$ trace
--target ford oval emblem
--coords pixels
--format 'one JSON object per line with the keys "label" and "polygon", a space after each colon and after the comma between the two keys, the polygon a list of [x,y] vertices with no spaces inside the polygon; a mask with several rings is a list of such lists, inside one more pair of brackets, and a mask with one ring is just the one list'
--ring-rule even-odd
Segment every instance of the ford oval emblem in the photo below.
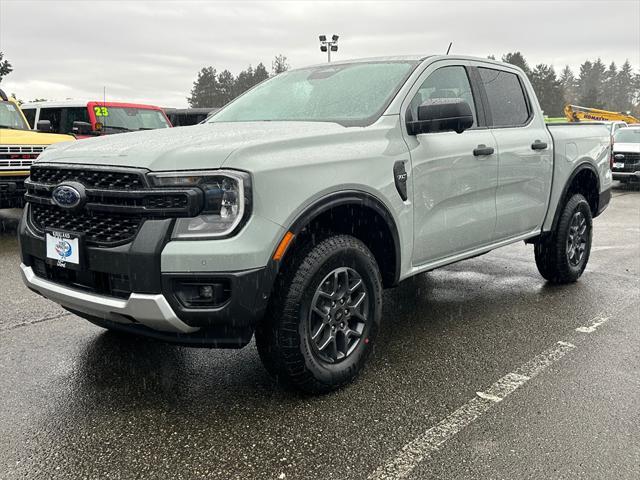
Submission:
{"label": "ford oval emblem", "polygon": [[72,186],[68,185],[60,185],[53,190],[52,195],[53,202],[60,207],[70,209],[78,207],[83,199],[83,197],[80,191]]}

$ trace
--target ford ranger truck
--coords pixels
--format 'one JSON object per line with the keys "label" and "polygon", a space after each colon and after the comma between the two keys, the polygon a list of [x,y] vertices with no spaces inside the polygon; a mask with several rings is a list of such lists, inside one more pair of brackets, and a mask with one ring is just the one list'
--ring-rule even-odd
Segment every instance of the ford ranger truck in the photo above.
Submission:
{"label": "ford ranger truck", "polygon": [[609,204],[611,183],[609,130],[600,124],[546,126],[531,84],[518,67],[485,59],[457,56],[416,56],[343,61],[288,71],[261,83],[220,110],[202,125],[97,138],[46,150],[27,182],[26,208],[19,229],[25,285],[80,317],[104,328],[192,346],[243,347],[253,338],[266,369],[285,385],[318,394],[349,383],[360,373],[377,340],[382,319],[382,290],[413,276],[517,242],[530,243],[538,270],[549,283],[572,283],[580,278],[588,262],[592,241],[592,220]]}
{"label": "ford ranger truck", "polygon": [[23,114],[17,102],[0,90],[0,208],[21,207],[23,202],[24,188],[24,180],[29,176],[29,168],[42,151],[50,144],[74,140],[74,136],[39,133],[31,131]]}

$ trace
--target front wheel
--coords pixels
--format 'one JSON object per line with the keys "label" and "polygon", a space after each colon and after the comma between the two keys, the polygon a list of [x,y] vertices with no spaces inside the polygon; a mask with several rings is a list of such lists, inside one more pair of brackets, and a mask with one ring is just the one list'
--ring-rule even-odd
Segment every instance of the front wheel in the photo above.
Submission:
{"label": "front wheel", "polygon": [[550,282],[561,284],[575,282],[582,274],[586,267],[590,254],[592,239],[592,216],[590,207],[584,196],[580,194],[573,194],[564,206],[555,230],[549,237],[539,240],[534,247],[536,264],[541,275]]}
{"label": "front wheel", "polygon": [[310,393],[320,393],[329,391],[351,382],[362,369],[371,350],[380,324],[382,301],[382,284],[379,269],[371,252],[360,240],[347,235],[334,235],[314,245],[310,243],[294,253],[288,265],[278,280],[268,312],[256,331],[256,343],[260,356],[268,371],[282,383]]}

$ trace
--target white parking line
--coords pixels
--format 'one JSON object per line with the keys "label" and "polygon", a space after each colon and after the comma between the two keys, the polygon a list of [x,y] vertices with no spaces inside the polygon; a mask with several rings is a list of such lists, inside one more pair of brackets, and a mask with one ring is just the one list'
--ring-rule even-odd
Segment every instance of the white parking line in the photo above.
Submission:
{"label": "white parking line", "polygon": [[518,368],[513,372],[507,374],[483,392],[477,392],[477,396],[456,410],[436,425],[403,447],[397,455],[372,473],[367,479],[371,480],[397,480],[407,478],[416,467],[434,452],[438,451],[443,444],[488,411],[496,404],[572,350],[576,348],[573,344],[566,342],[557,342],[556,346],[538,355]]}
{"label": "white parking line", "polygon": [[588,326],[584,326],[574,329],[578,332],[583,333],[590,333],[594,332],[597,328],[609,320],[609,318],[607,317],[597,317],[592,320],[592,321]]}

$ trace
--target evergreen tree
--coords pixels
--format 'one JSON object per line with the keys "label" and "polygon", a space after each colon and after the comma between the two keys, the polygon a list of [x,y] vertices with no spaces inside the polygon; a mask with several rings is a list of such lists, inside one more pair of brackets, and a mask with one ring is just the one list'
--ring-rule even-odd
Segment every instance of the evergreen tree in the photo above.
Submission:
{"label": "evergreen tree", "polygon": [[253,80],[254,78],[254,85],[259,83],[268,78],[269,78],[269,74],[266,68],[262,62],[260,62],[256,67],[254,73]]}
{"label": "evergreen tree", "polygon": [[186,98],[191,108],[206,107],[219,107],[223,105],[219,102],[220,98],[219,97],[216,68],[210,67],[205,67],[199,72],[196,80],[193,84],[190,97]]}
{"label": "evergreen tree", "polygon": [[[632,102],[633,106],[632,111],[634,116],[640,117],[640,73],[634,75],[634,79],[632,83],[633,84],[632,91]],[[629,62],[624,62],[627,63]],[[624,64],[623,67],[624,69]]]}
{"label": "evergreen tree", "polygon": [[615,88],[613,93],[612,108],[616,111],[630,111],[636,103],[640,101],[638,97],[638,88],[637,81],[638,75],[634,75],[632,67],[628,60],[626,60],[618,72],[615,79]]}
{"label": "evergreen tree", "polygon": [[563,91],[561,82],[558,79],[552,66],[539,63],[531,73],[530,77],[532,85],[539,101],[541,107],[545,114],[552,117],[562,115],[563,111]]}
{"label": "evergreen tree", "polygon": [[602,83],[606,67],[599,58],[594,63],[588,60],[583,63],[580,68],[580,74],[578,82],[579,86],[579,102],[581,106],[592,108],[604,108],[603,95],[603,88]]}
{"label": "evergreen tree", "polygon": [[508,53],[502,56],[502,61],[508,63],[512,64],[520,68],[524,71],[527,76],[530,76],[531,70],[529,66],[521,52],[517,51],[517,52]]}
{"label": "evergreen tree", "polygon": [[577,79],[568,65],[563,68],[559,81],[562,87],[563,93],[563,104],[577,104],[577,90],[578,88]]}
{"label": "evergreen tree", "polygon": [[272,74],[275,75],[287,71],[290,67],[287,61],[287,57],[281,54],[275,57],[272,63]]}
{"label": "evergreen tree", "polygon": [[247,69],[240,72],[236,79],[235,92],[235,97],[241,94],[250,88],[254,85],[254,70],[250,64]]}
{"label": "evergreen tree", "polygon": [[0,83],[2,80],[2,78],[6,76],[13,71],[13,70],[12,66],[8,60],[3,60],[4,56],[4,53],[0,51]]}
{"label": "evergreen tree", "polygon": [[616,95],[619,90],[618,81],[619,80],[616,63],[612,61],[607,70],[604,72],[602,82],[602,102],[606,110],[618,110]]}
{"label": "evergreen tree", "polygon": [[218,99],[219,97],[218,105],[223,106],[229,102],[237,96],[236,91],[236,79],[230,71],[225,69],[225,70],[219,73],[217,78],[218,88]]}

